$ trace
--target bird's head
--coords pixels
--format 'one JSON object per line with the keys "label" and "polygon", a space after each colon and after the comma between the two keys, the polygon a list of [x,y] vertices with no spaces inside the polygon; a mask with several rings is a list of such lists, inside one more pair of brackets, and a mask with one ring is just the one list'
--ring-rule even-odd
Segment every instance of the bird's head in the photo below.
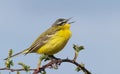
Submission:
{"label": "bird's head", "polygon": [[56,27],[65,28],[70,28],[70,24],[74,22],[68,22],[71,18],[68,19],[60,18],[58,19],[53,23],[52,27]]}

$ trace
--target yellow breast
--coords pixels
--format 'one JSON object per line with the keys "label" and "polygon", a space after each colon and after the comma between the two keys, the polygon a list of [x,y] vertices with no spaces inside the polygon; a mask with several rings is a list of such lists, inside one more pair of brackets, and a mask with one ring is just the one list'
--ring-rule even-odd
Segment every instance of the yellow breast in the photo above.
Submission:
{"label": "yellow breast", "polygon": [[55,33],[57,34],[54,34],[54,36],[50,38],[50,40],[44,45],[36,51],[37,53],[42,54],[52,55],[58,52],[63,49],[66,44],[71,36],[71,32],[69,28],[70,28],[70,24],[66,24],[60,28],[63,28]]}

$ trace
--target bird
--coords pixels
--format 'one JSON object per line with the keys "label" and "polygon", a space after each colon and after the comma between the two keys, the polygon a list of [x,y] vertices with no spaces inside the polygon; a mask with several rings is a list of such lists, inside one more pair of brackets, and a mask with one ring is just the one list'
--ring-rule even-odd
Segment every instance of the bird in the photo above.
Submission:
{"label": "bird", "polygon": [[[53,55],[61,51],[65,46],[71,37],[72,33],[70,29],[71,23],[74,23],[72,22],[68,22],[71,18],[66,19],[62,18],[58,18],[52,25],[52,26],[42,33],[31,45],[32,46],[30,46],[26,49],[24,49],[24,50],[9,57],[10,58],[11,58],[20,54],[24,54],[26,55],[30,53],[44,54],[47,55]],[[3,59],[5,60],[9,59],[7,58]]]}

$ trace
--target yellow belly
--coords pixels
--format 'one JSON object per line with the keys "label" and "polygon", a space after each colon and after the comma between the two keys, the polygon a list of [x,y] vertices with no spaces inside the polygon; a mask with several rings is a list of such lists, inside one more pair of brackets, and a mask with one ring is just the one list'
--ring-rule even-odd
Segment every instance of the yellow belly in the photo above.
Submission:
{"label": "yellow belly", "polygon": [[62,30],[58,31],[53,37],[52,36],[48,42],[36,51],[39,55],[40,54],[52,55],[62,50],[68,41],[71,36],[71,34],[70,30]]}

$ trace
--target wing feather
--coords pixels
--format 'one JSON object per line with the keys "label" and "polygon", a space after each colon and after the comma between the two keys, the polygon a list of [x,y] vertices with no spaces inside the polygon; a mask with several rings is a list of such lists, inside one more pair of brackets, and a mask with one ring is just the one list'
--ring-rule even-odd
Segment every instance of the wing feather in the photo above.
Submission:
{"label": "wing feather", "polygon": [[52,27],[50,28],[41,34],[33,43],[27,50],[28,50],[25,54],[25,55],[29,53],[34,52],[37,50],[49,41],[52,36],[54,36],[55,33],[59,30],[60,30],[60,28]]}

